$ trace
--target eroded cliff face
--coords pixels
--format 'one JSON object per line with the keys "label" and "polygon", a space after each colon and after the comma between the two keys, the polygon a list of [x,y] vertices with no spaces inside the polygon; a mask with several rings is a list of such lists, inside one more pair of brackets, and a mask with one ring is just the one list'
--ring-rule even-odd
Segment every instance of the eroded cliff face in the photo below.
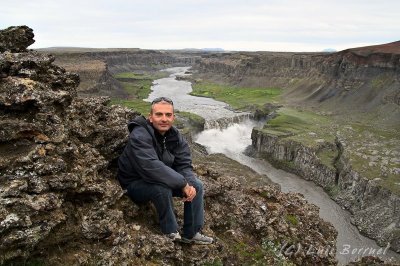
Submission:
{"label": "eroded cliff face", "polygon": [[80,96],[105,96],[118,97],[122,98],[127,96],[121,85],[112,75],[123,72],[129,72],[140,73],[145,72],[149,73],[158,71],[170,67],[193,65],[200,57],[197,53],[166,51],[162,51],[135,49],[72,49],[61,49],[41,49],[40,52],[52,53],[56,59],[55,63],[63,67],[68,71],[80,74],[81,82],[77,89]]}
{"label": "eroded cliff face", "polygon": [[263,133],[261,129],[254,128],[252,132],[252,146],[256,148],[256,151],[274,161],[282,167],[287,168],[308,180],[312,180],[317,184],[325,188],[328,188],[335,185],[336,181],[336,169],[331,168],[321,163],[319,158],[316,155],[319,149],[330,148],[325,146],[329,143],[320,143],[317,148],[307,147],[296,141],[265,133]]}
{"label": "eroded cliff face", "polygon": [[76,92],[81,96],[104,96],[125,97],[127,94],[117,80],[115,80],[108,67],[105,61],[101,59],[90,58],[84,54],[78,53],[59,53],[55,52],[54,57],[56,58],[55,63],[72,73],[77,73],[80,78],[80,82]]}
{"label": "eroded cliff face", "polygon": [[[0,30],[1,55],[0,59],[0,263],[22,264],[39,263],[55,265],[98,264],[103,265],[186,264],[224,263],[229,264],[260,263],[272,265],[288,260],[297,265],[334,265],[336,233],[333,227],[319,218],[317,207],[309,204],[299,194],[283,194],[275,186],[247,187],[239,182],[243,174],[257,179],[261,178],[246,168],[241,170],[241,176],[223,169],[232,169],[230,164],[205,155],[197,160],[196,171],[206,187],[206,231],[217,239],[215,244],[208,246],[185,245],[173,242],[159,233],[155,215],[150,205],[137,206],[130,201],[120,188],[115,178],[115,162],[126,142],[128,134],[125,123],[137,115],[133,111],[117,106],[108,106],[108,98],[77,98],[78,77],[53,64],[54,57],[25,49],[33,42],[32,30],[26,27],[17,27],[13,33],[16,40],[24,40],[17,52],[3,44],[4,38]],[[177,200],[177,214],[181,223],[183,215],[182,201]],[[287,251],[286,247],[292,245],[303,248]]]}
{"label": "eroded cliff face", "polygon": [[337,172],[337,180],[335,190],[333,194],[333,199],[350,211],[353,214],[352,221],[359,229],[364,234],[376,240],[382,246],[386,245],[390,243],[392,249],[400,253],[400,197],[389,190],[380,186],[379,182],[381,178],[377,177],[371,180],[353,170],[349,159],[350,157],[346,148],[346,142],[339,138],[336,140],[339,151],[339,156],[336,164]]}
{"label": "eroded cliff face", "polygon": [[333,199],[352,213],[352,221],[362,233],[376,240],[381,246],[385,246],[390,243],[391,248],[397,252],[400,252],[400,229],[399,225],[400,215],[400,197],[379,185],[379,178],[371,180],[354,171],[349,161],[349,155],[346,149],[344,141],[337,137],[336,141],[337,157],[333,166],[330,167],[323,163],[318,154],[324,149],[333,149],[332,144],[326,143],[321,143],[316,147],[312,148],[284,137],[280,137],[263,132],[262,129],[254,128],[252,134],[252,144],[256,149],[259,155],[278,166],[292,172],[294,172],[307,180],[311,180],[325,189]]}
{"label": "eroded cliff face", "polygon": [[[351,112],[353,116],[358,115],[358,119],[363,119],[367,120],[373,118],[377,122],[380,118],[384,118],[384,124],[395,126],[400,123],[400,110],[399,106],[400,98],[400,41],[384,45],[351,49],[332,54],[314,53],[289,53],[267,52],[246,53],[242,52],[205,55],[198,61],[194,67],[199,77],[212,77],[217,82],[228,82],[235,85],[255,87],[278,87],[284,90],[282,99],[292,105],[304,105],[330,111],[338,115],[343,115]],[[375,115],[365,117],[365,113]]]}

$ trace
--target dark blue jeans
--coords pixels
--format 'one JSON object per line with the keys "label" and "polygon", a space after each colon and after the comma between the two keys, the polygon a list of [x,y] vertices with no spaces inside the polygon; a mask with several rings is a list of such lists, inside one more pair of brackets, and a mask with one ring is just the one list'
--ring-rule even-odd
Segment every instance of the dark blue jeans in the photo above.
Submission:
{"label": "dark blue jeans", "polygon": [[[143,180],[137,180],[130,184],[127,189],[129,197],[136,203],[144,203],[150,201],[154,204],[158,213],[159,221],[162,233],[167,234],[179,231],[178,230],[178,226],[174,212],[173,197],[183,197],[182,189],[173,190],[163,185],[144,182]],[[192,238],[196,233],[200,231],[204,224],[204,205],[203,201],[204,193],[202,182],[198,179],[196,179],[196,183],[192,185],[196,188],[196,195],[192,202],[184,202],[184,213],[183,236],[187,238]]]}

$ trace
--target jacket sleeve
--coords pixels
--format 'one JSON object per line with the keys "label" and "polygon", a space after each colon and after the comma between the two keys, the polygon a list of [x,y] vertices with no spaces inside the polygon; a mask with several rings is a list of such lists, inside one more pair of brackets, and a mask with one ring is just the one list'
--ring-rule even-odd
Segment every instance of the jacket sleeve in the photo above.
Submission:
{"label": "jacket sleeve", "polygon": [[178,189],[183,188],[186,184],[186,180],[181,174],[169,167],[159,160],[157,153],[153,144],[152,138],[144,127],[138,126],[133,129],[130,135],[128,144],[129,148],[129,154],[128,156],[129,160],[133,160],[132,164],[136,166],[139,174],[144,181],[151,183],[159,183],[167,186],[173,189]]}
{"label": "jacket sleeve", "polygon": [[187,182],[192,185],[195,181],[196,177],[193,171],[192,163],[191,154],[189,146],[187,142],[181,134],[179,134],[179,144],[175,151],[174,155],[175,157],[173,168],[179,173],[184,176]]}

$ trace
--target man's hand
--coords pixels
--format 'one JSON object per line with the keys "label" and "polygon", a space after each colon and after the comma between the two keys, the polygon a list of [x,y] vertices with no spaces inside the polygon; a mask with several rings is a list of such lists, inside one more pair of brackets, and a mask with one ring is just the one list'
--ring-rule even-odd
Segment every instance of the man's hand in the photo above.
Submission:
{"label": "man's hand", "polygon": [[191,202],[194,198],[196,195],[196,190],[192,185],[191,187],[188,183],[182,190],[184,196],[183,201],[186,201]]}

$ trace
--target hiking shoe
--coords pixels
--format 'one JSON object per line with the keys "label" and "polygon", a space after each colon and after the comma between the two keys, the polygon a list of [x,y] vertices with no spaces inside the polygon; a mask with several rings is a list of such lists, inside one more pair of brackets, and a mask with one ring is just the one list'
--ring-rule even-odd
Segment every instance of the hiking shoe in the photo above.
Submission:
{"label": "hiking shoe", "polygon": [[198,232],[190,239],[183,237],[182,238],[182,242],[188,243],[201,244],[205,245],[212,244],[214,240],[213,238],[206,236]]}
{"label": "hiking shoe", "polygon": [[181,239],[182,239],[180,234],[178,233],[180,232],[174,232],[176,233],[165,234],[165,236],[166,236],[170,239],[175,242],[176,241],[181,241]]}

